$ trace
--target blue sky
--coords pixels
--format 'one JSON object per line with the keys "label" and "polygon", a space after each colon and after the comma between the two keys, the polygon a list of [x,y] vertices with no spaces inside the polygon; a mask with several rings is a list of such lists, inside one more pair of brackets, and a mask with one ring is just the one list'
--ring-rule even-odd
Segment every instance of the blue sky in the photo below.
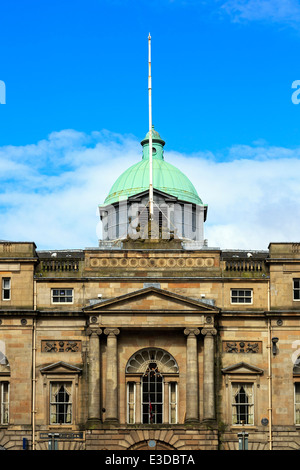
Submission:
{"label": "blue sky", "polygon": [[296,0],[147,0],[12,0],[1,3],[0,42],[1,47],[0,78],[6,85],[6,104],[0,104],[0,239],[35,241],[39,249],[80,248],[96,246],[99,233],[97,205],[102,202],[117,176],[141,157],[140,142],[148,130],[148,40],[148,32],[152,37],[153,123],[166,142],[166,159],[177,166],[191,178],[202,199],[209,207],[205,232],[210,245],[225,248],[267,249],[269,241],[299,241],[300,105],[292,103],[292,83],[300,78],[299,54],[300,46],[300,2]]}

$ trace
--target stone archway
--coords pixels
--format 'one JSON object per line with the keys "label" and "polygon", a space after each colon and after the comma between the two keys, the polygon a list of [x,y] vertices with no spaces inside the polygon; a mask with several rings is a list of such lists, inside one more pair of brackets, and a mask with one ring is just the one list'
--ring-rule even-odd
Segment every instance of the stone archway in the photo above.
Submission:
{"label": "stone archway", "polygon": [[172,451],[176,449],[175,448],[169,444],[165,442],[157,440],[152,439],[154,440],[148,439],[150,440],[146,440],[135,443],[135,444],[128,448],[128,450],[147,450],[145,451],[168,450]]}

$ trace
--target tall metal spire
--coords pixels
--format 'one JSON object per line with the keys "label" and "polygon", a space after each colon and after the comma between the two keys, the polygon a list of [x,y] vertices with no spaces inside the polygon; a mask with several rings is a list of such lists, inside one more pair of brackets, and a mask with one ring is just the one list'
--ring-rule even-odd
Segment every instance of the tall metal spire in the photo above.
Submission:
{"label": "tall metal spire", "polygon": [[152,88],[151,65],[151,37],[149,32],[148,41],[148,85],[149,109],[149,204],[150,220],[154,219],[153,218],[153,173],[152,150]]}

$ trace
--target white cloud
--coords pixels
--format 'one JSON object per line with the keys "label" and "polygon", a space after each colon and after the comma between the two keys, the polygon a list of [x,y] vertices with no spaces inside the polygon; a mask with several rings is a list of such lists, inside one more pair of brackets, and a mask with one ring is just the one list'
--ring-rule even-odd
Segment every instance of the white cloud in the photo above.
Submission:
{"label": "white cloud", "polygon": [[[116,178],[131,165],[140,160],[142,151],[139,141],[132,136],[120,136],[107,131],[97,132],[88,135],[71,130],[53,133],[46,139],[34,144],[20,147],[8,146],[0,148],[0,239],[19,241],[34,241],[39,249],[83,248],[89,246],[97,246],[99,226],[98,204],[103,202]],[[266,249],[270,241],[299,241],[300,199],[300,188],[298,176],[300,172],[299,148],[293,149],[272,147],[261,141],[252,146],[233,146],[222,154],[224,161],[209,152],[187,155],[165,150],[165,159],[181,169],[192,181],[204,203],[208,203],[208,218],[205,224],[205,235],[210,246],[243,249]]]}
{"label": "white cloud", "polygon": [[230,15],[234,21],[243,21],[241,20],[258,21],[264,20],[266,21],[284,24],[295,25],[299,24],[300,18],[300,5],[298,0],[227,0],[221,5],[221,9]]}

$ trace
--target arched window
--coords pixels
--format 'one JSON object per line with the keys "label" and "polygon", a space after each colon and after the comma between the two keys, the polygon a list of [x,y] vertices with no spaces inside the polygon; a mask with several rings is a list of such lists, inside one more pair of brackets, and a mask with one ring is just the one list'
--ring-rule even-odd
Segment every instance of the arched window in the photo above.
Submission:
{"label": "arched window", "polygon": [[146,348],[135,353],[129,360],[126,367],[127,393],[127,422],[131,424],[140,422],[144,424],[160,424],[165,422],[173,424],[177,423],[177,383],[179,372],[177,363],[173,356],[163,349],[157,348]]}

